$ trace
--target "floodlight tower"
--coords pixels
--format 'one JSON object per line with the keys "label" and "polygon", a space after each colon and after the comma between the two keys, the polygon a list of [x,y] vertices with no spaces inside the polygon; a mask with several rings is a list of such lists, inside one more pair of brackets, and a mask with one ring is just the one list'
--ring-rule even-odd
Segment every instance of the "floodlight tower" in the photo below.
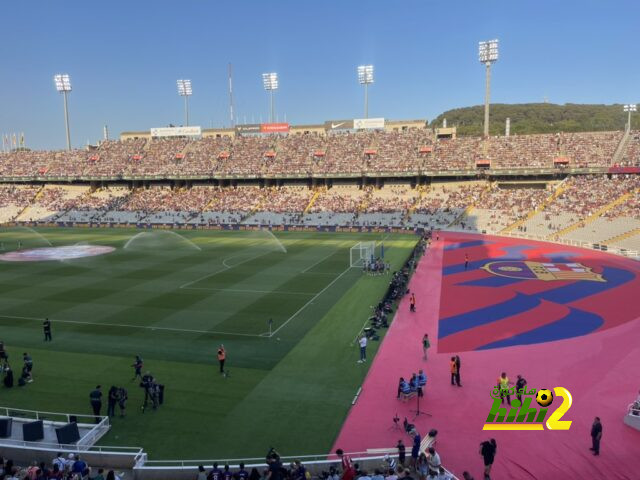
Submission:
{"label": "floodlight tower", "polygon": [[637,105],[635,104],[626,104],[628,105],[624,105],[624,111],[628,113],[628,117],[627,128],[628,131],[631,131],[631,113],[637,111]]}
{"label": "floodlight tower", "polygon": [[486,66],[485,104],[484,115],[484,135],[486,138],[489,134],[489,114],[490,92],[491,69],[491,65],[498,60],[498,42],[497,38],[492,40],[479,42],[479,61]]}
{"label": "floodlight tower", "polygon": [[364,85],[364,117],[368,119],[368,85],[374,82],[374,74],[373,76],[374,69],[373,65],[362,65],[357,67],[358,78],[358,82],[362,85]]}
{"label": "floodlight tower", "polygon": [[274,96],[273,98],[274,91],[278,89],[278,75],[275,71],[270,73],[263,73],[262,76],[264,89],[269,92],[270,98],[270,123],[273,123],[275,117],[274,110]]}
{"label": "floodlight tower", "polygon": [[181,80],[177,80],[177,84],[178,94],[184,98],[185,118],[185,126],[189,126],[189,110],[188,99],[192,94],[192,89],[191,80],[185,80],[179,79]]}
{"label": "floodlight tower", "polygon": [[56,89],[59,93],[63,94],[64,102],[64,111],[66,132],[66,136],[67,150],[71,150],[70,132],[68,110],[68,106],[67,95],[72,89],[70,80],[70,76],[67,74],[56,74],[54,77],[54,81]]}

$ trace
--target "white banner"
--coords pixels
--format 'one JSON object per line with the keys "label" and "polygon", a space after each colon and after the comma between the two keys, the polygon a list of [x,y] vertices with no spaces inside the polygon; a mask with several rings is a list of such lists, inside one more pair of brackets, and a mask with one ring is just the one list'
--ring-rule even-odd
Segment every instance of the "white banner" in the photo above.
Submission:
{"label": "white banner", "polygon": [[353,119],[353,125],[354,129],[384,129],[385,123],[384,118],[369,118],[367,119]]}
{"label": "white banner", "polygon": [[151,128],[150,131],[152,137],[163,137],[186,136],[201,136],[201,126],[191,126],[189,127],[171,127],[155,128]]}

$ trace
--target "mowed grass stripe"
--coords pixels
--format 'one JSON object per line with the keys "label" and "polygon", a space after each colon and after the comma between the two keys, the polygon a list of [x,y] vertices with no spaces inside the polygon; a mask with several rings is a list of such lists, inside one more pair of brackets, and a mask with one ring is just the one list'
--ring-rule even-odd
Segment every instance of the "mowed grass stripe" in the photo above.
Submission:
{"label": "mowed grass stripe", "polygon": [[[349,345],[387,284],[388,277],[364,277],[359,269],[351,269],[302,311],[274,338],[230,336],[213,333],[216,327],[211,319],[218,310],[232,322],[234,316],[254,332],[267,331],[267,314],[282,307],[281,318],[286,319],[312,297],[301,295],[278,295],[278,291],[318,293],[348,266],[348,247],[362,240],[380,240],[380,234],[276,233],[290,253],[263,263],[250,262],[210,279],[216,289],[256,289],[268,293],[199,291],[177,288],[196,274],[203,275],[256,239],[247,232],[178,232],[201,246],[204,252],[215,247],[215,260],[204,262],[198,253],[180,260],[142,252],[98,259],[105,269],[59,265],[57,282],[51,264],[12,266],[26,292],[2,291],[2,283],[12,284],[4,264],[0,263],[0,315],[8,303],[17,316],[32,309],[40,312],[34,318],[53,310],[73,311],[78,320],[98,323],[81,325],[54,323],[54,343],[43,343],[40,321],[0,318],[0,329],[13,361],[19,361],[23,351],[29,351],[36,361],[35,382],[23,389],[13,389],[10,396],[3,396],[4,405],[89,413],[87,393],[96,383],[129,385],[131,401],[127,420],[114,420],[114,427],[102,444],[138,445],[146,448],[152,458],[203,458],[263,454],[265,441],[292,454],[322,452],[334,437],[365,369],[356,369],[354,348]],[[167,406],[149,416],[135,411],[141,399],[129,367],[136,353],[145,357],[145,365],[167,385]],[[120,246],[140,230],[46,229],[46,236],[59,245],[80,242],[91,236],[90,243]],[[393,235],[385,242],[399,258],[408,255],[416,237]],[[231,376],[225,380],[217,374],[216,349],[219,342],[226,345]],[[73,288],[109,289],[107,296],[87,292],[81,309]],[[176,315],[168,325],[182,331],[152,330],[155,322]],[[184,331],[191,319],[204,322],[206,333]],[[100,323],[114,319],[148,328],[112,327]],[[333,248],[336,252],[306,272],[300,272],[329,254]],[[225,435],[201,435],[204,426]],[[201,301],[206,297],[219,297],[214,304]],[[38,297],[44,295],[49,306],[40,304]]]}

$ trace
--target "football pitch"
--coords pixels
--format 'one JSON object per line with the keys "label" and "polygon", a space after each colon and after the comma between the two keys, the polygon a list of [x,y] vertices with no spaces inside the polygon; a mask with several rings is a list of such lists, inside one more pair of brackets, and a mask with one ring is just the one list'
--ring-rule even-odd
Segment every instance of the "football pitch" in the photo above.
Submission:
{"label": "football pitch", "polygon": [[[392,271],[401,268],[418,239],[412,234],[379,234],[246,231],[173,231],[122,229],[65,229],[0,228],[1,253],[32,248],[68,246],[113,246],[113,252],[87,258],[24,262],[0,261],[0,340],[5,342],[13,369],[19,374],[23,351],[34,357],[33,383],[10,389],[0,387],[0,406],[56,412],[90,413],[89,392],[99,383],[104,391],[103,411],[106,415],[106,393],[111,385],[124,386],[129,392],[127,416],[112,418],[112,430],[99,442],[103,445],[141,446],[155,459],[205,459],[262,456],[271,445],[288,455],[319,454],[329,451],[369,365],[357,364],[358,350],[353,341],[388,286],[390,276],[364,276],[360,268],[349,268],[349,249],[360,241],[381,241]],[[133,378],[132,364],[136,354],[143,356],[145,366],[165,388],[165,403],[156,411],[141,412],[144,392]],[[215,351],[222,342],[227,351],[228,378],[219,374]],[[52,321],[53,341],[44,343],[41,324],[46,316]],[[379,342],[370,342],[367,355],[374,356]]]}

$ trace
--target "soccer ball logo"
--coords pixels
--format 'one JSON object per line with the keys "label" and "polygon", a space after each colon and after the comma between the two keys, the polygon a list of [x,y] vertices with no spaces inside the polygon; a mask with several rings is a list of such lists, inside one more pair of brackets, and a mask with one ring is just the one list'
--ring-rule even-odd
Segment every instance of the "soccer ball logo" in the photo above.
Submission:
{"label": "soccer ball logo", "polygon": [[536,399],[537,403],[542,407],[547,407],[552,403],[553,399],[553,395],[550,389],[542,389],[537,392]]}

